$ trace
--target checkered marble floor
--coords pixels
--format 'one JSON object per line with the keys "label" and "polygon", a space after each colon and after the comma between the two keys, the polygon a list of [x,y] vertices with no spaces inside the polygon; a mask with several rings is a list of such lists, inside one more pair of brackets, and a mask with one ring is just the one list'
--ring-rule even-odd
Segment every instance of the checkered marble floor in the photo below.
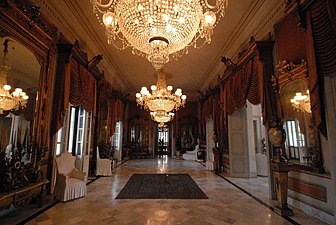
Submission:
{"label": "checkered marble floor", "polygon": [[[226,181],[210,171],[207,171],[204,166],[196,162],[181,160],[160,158],[162,159],[136,160],[128,161],[113,170],[113,177],[101,177],[88,186],[88,192],[86,197],[65,203],[60,203],[46,211],[27,223],[31,225],[36,224],[40,225],[59,224],[84,224],[146,225],[173,225],[177,224],[186,225],[221,225],[232,224],[236,225],[285,224],[292,224],[290,222],[275,213]],[[115,199],[130,177],[133,173],[189,173],[199,186],[210,199],[188,200],[176,200],[166,199],[151,200],[141,199],[137,200]],[[312,218],[307,220],[308,215],[304,215],[309,224],[324,224]],[[294,215],[293,219],[299,223],[296,219]]]}

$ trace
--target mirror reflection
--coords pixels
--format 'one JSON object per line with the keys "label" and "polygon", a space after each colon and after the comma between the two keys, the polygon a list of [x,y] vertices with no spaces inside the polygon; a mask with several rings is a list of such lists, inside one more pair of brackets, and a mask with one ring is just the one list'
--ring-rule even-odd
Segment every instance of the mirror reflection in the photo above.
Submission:
{"label": "mirror reflection", "polygon": [[[34,54],[22,44],[11,38],[5,37],[0,39],[1,47],[0,84],[0,145],[1,149],[6,149],[7,158],[11,158],[12,150],[10,150],[20,144],[27,144],[31,141],[33,125],[34,113],[40,70],[40,66]],[[31,161],[27,155],[26,157],[21,158],[23,162]]]}
{"label": "mirror reflection", "polygon": [[313,120],[311,112],[310,99],[307,81],[300,79],[296,80],[292,81],[285,85],[281,91],[281,106],[283,110],[284,128],[286,132],[287,136],[285,145],[287,157],[291,160],[296,163],[305,164],[309,164],[311,160],[311,153],[316,147],[313,129]]}

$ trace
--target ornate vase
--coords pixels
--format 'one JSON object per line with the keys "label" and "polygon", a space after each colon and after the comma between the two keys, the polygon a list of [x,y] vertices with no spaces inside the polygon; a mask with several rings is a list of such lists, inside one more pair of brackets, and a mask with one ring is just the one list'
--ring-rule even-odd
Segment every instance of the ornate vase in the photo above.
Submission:
{"label": "ornate vase", "polygon": [[279,163],[287,163],[287,160],[283,153],[283,149],[284,143],[286,139],[286,134],[284,128],[283,130],[282,121],[279,119],[274,119],[276,120],[272,121],[272,126],[268,131],[268,136],[270,141],[274,148],[275,152],[275,153],[272,159],[272,162]]}

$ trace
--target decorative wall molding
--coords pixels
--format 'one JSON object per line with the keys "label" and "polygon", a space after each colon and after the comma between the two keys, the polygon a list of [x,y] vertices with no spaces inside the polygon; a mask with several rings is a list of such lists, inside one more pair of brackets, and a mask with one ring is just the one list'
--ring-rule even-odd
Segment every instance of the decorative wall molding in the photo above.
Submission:
{"label": "decorative wall molding", "polygon": [[327,197],[327,191],[325,186],[320,185],[308,182],[293,178],[288,178],[288,188],[294,191],[308,196],[324,202],[327,202],[328,198]]}

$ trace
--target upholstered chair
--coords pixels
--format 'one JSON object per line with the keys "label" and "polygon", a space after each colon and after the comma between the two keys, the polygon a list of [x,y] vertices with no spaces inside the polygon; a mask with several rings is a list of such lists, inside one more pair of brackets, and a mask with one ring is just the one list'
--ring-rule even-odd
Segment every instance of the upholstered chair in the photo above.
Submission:
{"label": "upholstered chair", "polygon": [[112,160],[108,159],[101,159],[100,156],[99,151],[99,147],[97,147],[97,153],[96,170],[96,176],[111,176],[112,174],[111,166],[112,164]]}
{"label": "upholstered chair", "polygon": [[78,170],[75,167],[75,159],[77,158],[66,151],[64,151],[61,156],[56,158],[57,172],[55,191],[56,198],[63,202],[82,197],[86,195],[86,173]]}
{"label": "upholstered chair", "polygon": [[186,153],[182,156],[184,160],[197,160],[197,152],[198,152],[200,148],[199,149],[199,144],[198,144],[194,147],[196,148],[192,151],[186,151]]}

